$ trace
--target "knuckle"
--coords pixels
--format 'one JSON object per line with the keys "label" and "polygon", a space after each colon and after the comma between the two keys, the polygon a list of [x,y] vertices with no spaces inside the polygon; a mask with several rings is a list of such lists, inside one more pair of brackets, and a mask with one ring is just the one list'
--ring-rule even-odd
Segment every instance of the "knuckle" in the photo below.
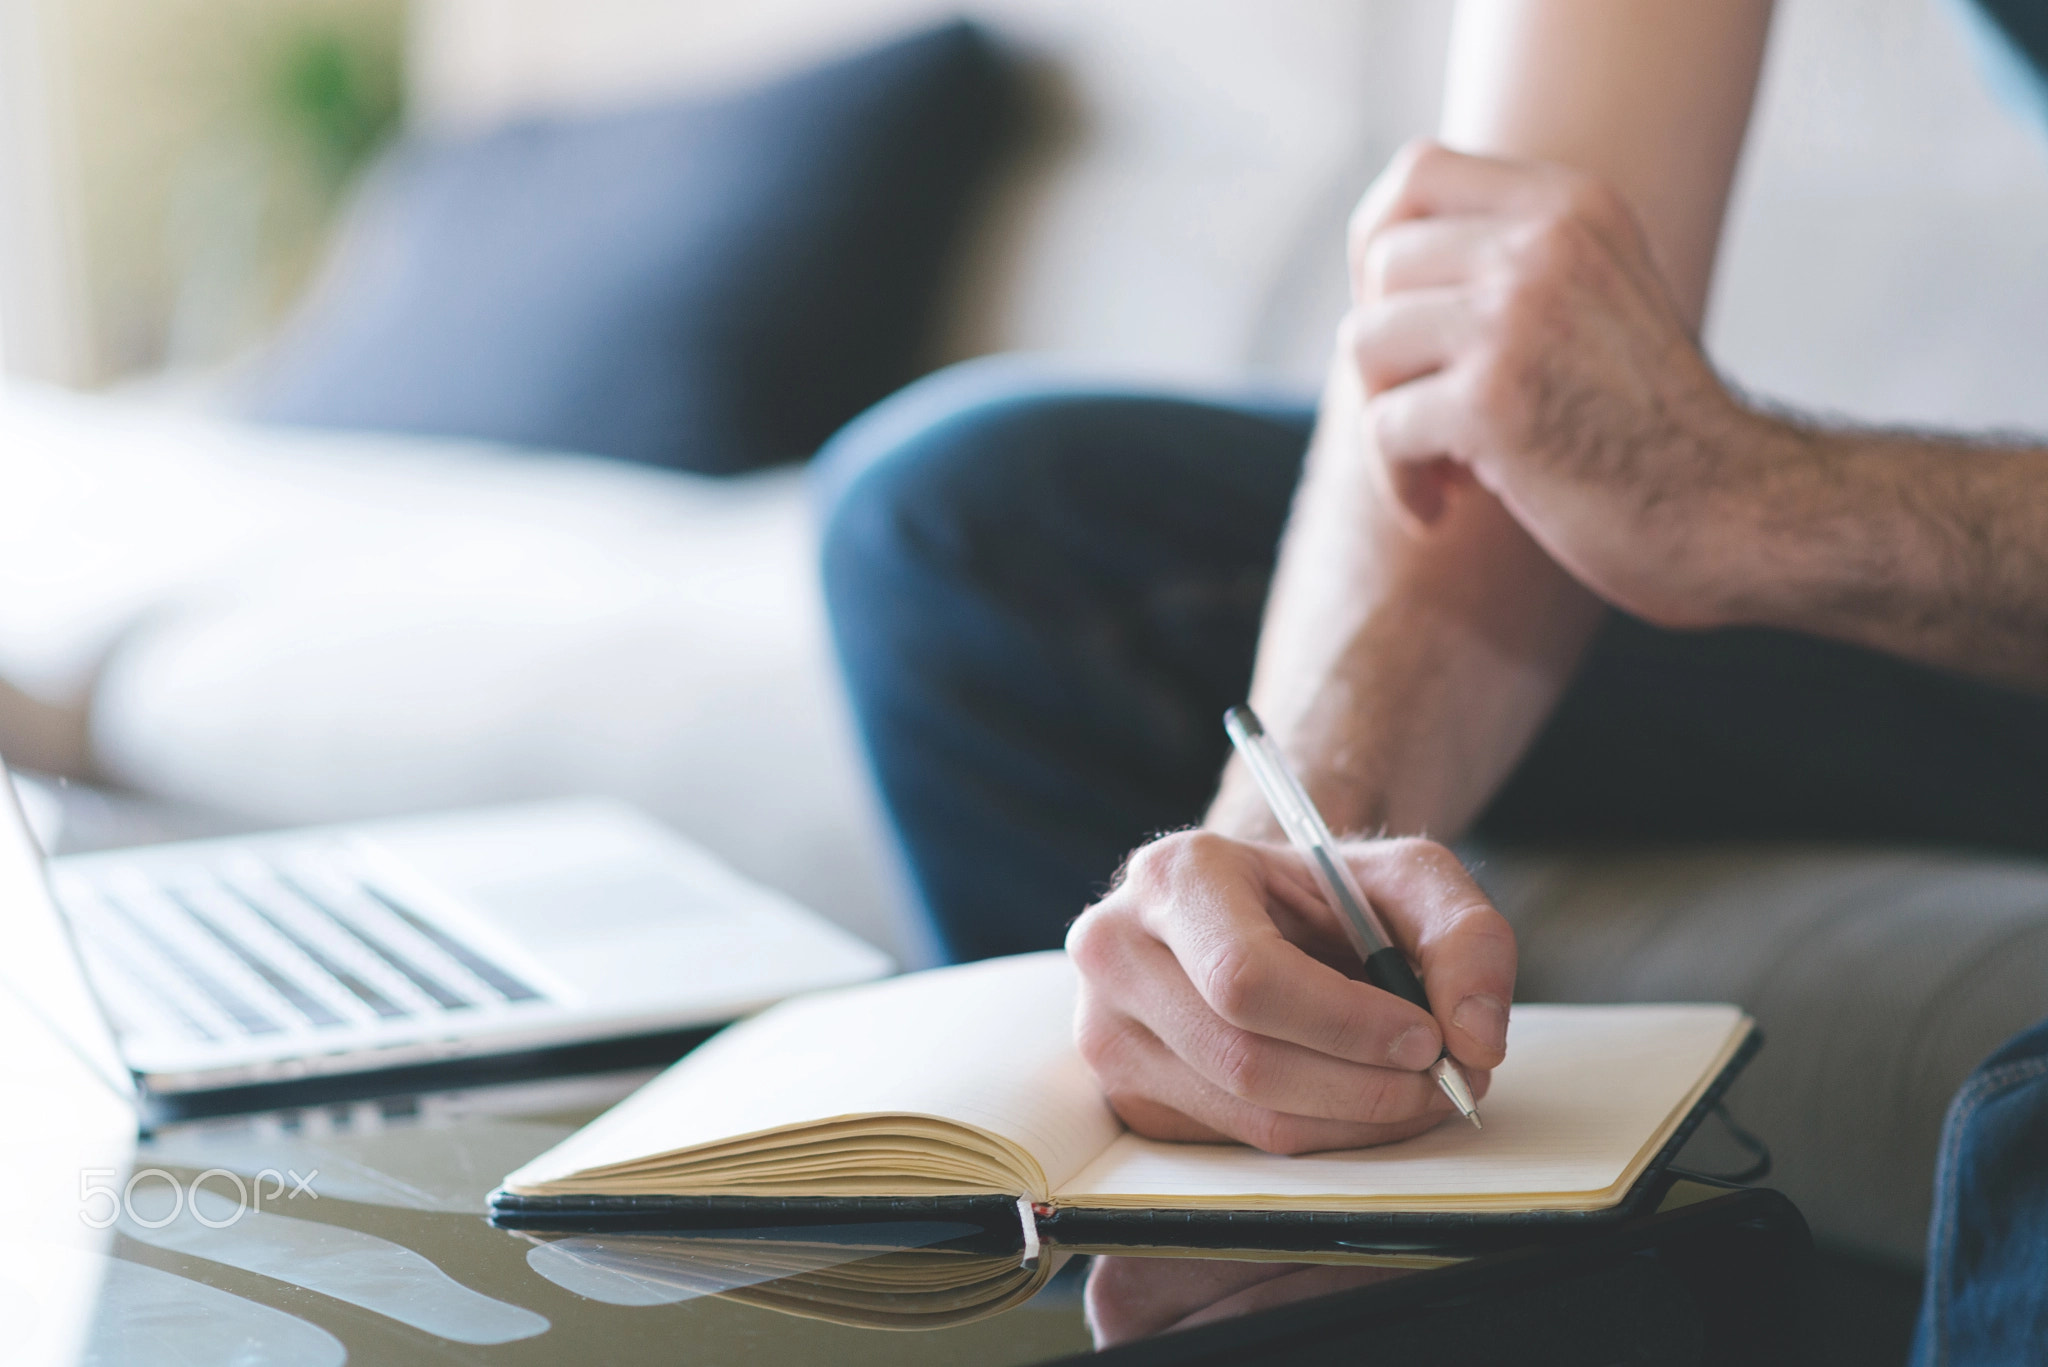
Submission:
{"label": "knuckle", "polygon": [[1481,346],[1505,358],[1519,356],[1532,346],[1542,344],[1550,329],[1559,283],[1558,273],[1546,266],[1516,271],[1479,292],[1478,308],[1486,324]]}
{"label": "knuckle", "polygon": [[1376,449],[1383,452],[1399,451],[1406,435],[1405,419],[1398,405],[1383,394],[1369,396],[1365,411],[1365,418]]}
{"label": "knuckle", "polygon": [[1396,387],[1396,379],[1402,373],[1398,362],[1379,347],[1367,335],[1353,353],[1359,381],[1368,400],[1376,399],[1389,390]]}
{"label": "knuckle", "polygon": [[1111,957],[1111,941],[1115,935],[1115,920],[1110,903],[1104,900],[1089,907],[1070,927],[1065,940],[1065,948],[1070,958],[1084,975],[1100,973],[1108,968]]}
{"label": "knuckle", "polygon": [[1538,362],[1546,348],[1557,343],[1565,329],[1560,327],[1554,300],[1555,289],[1549,278],[1520,275],[1496,286],[1479,306],[1483,324],[1469,354],[1492,381],[1520,384],[1523,369]]}
{"label": "knuckle", "polygon": [[1441,146],[1425,138],[1416,138],[1404,143],[1390,159],[1372,186],[1353,210],[1347,225],[1347,238],[1355,261],[1384,214],[1409,196],[1420,179],[1447,154]]}
{"label": "knuckle", "polygon": [[1263,1094],[1272,1076],[1267,1053],[1257,1038],[1244,1031],[1232,1029],[1226,1032],[1214,1048],[1213,1064],[1217,1083],[1232,1094],[1244,1099],[1255,1099]]}
{"label": "knuckle", "polygon": [[1377,352],[1383,331],[1387,307],[1385,303],[1376,301],[1359,305],[1347,311],[1343,325],[1350,352],[1361,364]]}
{"label": "knuckle", "polygon": [[1122,886],[1131,887],[1145,882],[1155,874],[1161,858],[1162,841],[1153,841],[1140,846],[1129,854],[1124,861]]}
{"label": "knuckle", "polygon": [[1629,217],[1627,206],[1618,192],[1607,182],[1594,176],[1582,175],[1573,178],[1567,187],[1566,202],[1572,215],[1582,222],[1604,227],[1626,221]]}
{"label": "knuckle", "polygon": [[1306,1023],[1305,1036],[1300,1042],[1317,1052],[1336,1058],[1358,1060],[1378,1052],[1385,1033],[1377,1003],[1370,998],[1362,1000],[1348,999],[1336,1010],[1318,1014],[1317,1019]]}
{"label": "knuckle", "polygon": [[1446,918],[1447,922],[1464,933],[1491,936],[1508,929],[1508,924],[1481,889],[1453,856],[1442,865],[1442,881],[1448,884],[1454,893],[1453,904]]}
{"label": "knuckle", "polygon": [[1450,398],[1455,405],[1458,428],[1458,452],[1479,452],[1504,449],[1504,442],[1518,434],[1520,425],[1515,416],[1520,403],[1518,388],[1502,375],[1501,359],[1482,350],[1466,360],[1449,380]]}
{"label": "knuckle", "polygon": [[1367,1123],[1378,1124],[1396,1123],[1410,1118],[1412,1111],[1412,1088],[1407,1081],[1407,1076],[1384,1069],[1375,1069],[1370,1073],[1358,1092],[1359,1118]]}
{"label": "knuckle", "polygon": [[1176,833],[1172,838],[1178,853],[1183,860],[1196,865],[1206,865],[1225,857],[1235,844],[1226,837],[1205,829],[1196,828]]}
{"label": "knuckle", "polygon": [[1170,835],[1149,842],[1133,851],[1126,859],[1119,887],[1141,897],[1162,887],[1174,859],[1174,836]]}
{"label": "knuckle", "polygon": [[1171,884],[1183,873],[1190,862],[1201,857],[1208,848],[1208,843],[1221,839],[1212,833],[1196,830],[1183,830],[1160,836],[1133,852],[1126,864],[1126,882],[1143,891],[1155,891]]}
{"label": "knuckle", "polygon": [[1219,954],[1206,974],[1201,993],[1216,1013],[1232,1024],[1242,1027],[1265,996],[1267,975],[1258,958],[1239,947],[1232,947]]}
{"label": "knuckle", "polygon": [[1522,403],[1525,388],[1521,368],[1510,355],[1498,348],[1489,348],[1476,358],[1470,372],[1469,389],[1470,410],[1486,430],[1497,433],[1511,428]]}
{"label": "knuckle", "polygon": [[1365,240],[1360,257],[1362,282],[1367,291],[1374,295],[1383,294],[1387,291],[1395,260],[1393,240],[1384,233],[1374,233]]}
{"label": "knuckle", "polygon": [[1532,284],[1542,282],[1570,270],[1588,243],[1586,225],[1566,207],[1540,214],[1512,236],[1509,254],[1514,265],[1513,278],[1520,295]]}
{"label": "knuckle", "polygon": [[1512,961],[1517,952],[1517,941],[1513,928],[1496,908],[1485,901],[1467,901],[1455,909],[1450,916],[1450,925],[1467,947],[1466,952],[1504,955]]}
{"label": "knuckle", "polygon": [[1422,837],[1411,838],[1404,855],[1438,879],[1462,885],[1470,880],[1463,862],[1455,852],[1440,842]]}
{"label": "knuckle", "polygon": [[1238,1128],[1243,1142],[1268,1153],[1291,1155],[1307,1151],[1313,1146],[1306,1127],[1294,1118],[1278,1112],[1260,1109],[1247,1116]]}
{"label": "knuckle", "polygon": [[1136,1133],[1163,1138],[1156,1123],[1157,1105],[1149,1096],[1114,1084],[1104,1080],[1104,1099],[1126,1126]]}
{"label": "knuckle", "polygon": [[1285,1132],[1287,1128],[1285,1118],[1274,1112],[1259,1110],[1247,1116],[1235,1127],[1242,1141],[1263,1151],[1277,1153],[1288,1152],[1284,1146]]}
{"label": "knuckle", "polygon": [[1123,1020],[1112,1013],[1084,1005],[1075,1020],[1075,1045],[1082,1058],[1100,1075],[1117,1074],[1132,1050],[1133,1040],[1130,1028]]}
{"label": "knuckle", "polygon": [[1448,154],[1443,145],[1428,137],[1415,137],[1404,142],[1390,161],[1389,171],[1407,183],[1439,166]]}
{"label": "knuckle", "polygon": [[1387,846],[1390,853],[1402,860],[1440,867],[1446,863],[1456,863],[1456,856],[1442,843],[1424,836],[1403,836],[1392,839]]}
{"label": "knuckle", "polygon": [[1549,330],[1544,324],[1537,306],[1525,304],[1511,307],[1497,318],[1493,335],[1475,349],[1488,403],[1503,412],[1532,385],[1531,371],[1540,364]]}

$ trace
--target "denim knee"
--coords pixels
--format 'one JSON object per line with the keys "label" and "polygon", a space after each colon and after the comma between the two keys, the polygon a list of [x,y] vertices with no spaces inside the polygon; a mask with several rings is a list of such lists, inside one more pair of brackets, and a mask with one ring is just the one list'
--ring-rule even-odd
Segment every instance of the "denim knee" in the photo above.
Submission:
{"label": "denim knee", "polygon": [[844,633],[868,611],[912,607],[900,597],[916,581],[962,574],[964,562],[987,537],[1010,537],[1061,513],[1043,503],[1042,465],[1085,420],[1084,409],[1113,400],[1109,392],[1076,385],[1029,361],[988,357],[949,367],[906,388],[854,420],[825,446],[813,467],[812,486],[823,524],[823,574],[836,625]]}
{"label": "denim knee", "polygon": [[2048,1341],[2048,1020],[2013,1038],[1973,1073],[1954,1100],[1946,1121],[1936,1175],[1935,1207],[1929,1229],[1927,1274],[1912,1361],[1914,1367],[1976,1367],[2038,1360]]}
{"label": "denim knee", "polygon": [[824,506],[823,571],[834,641],[858,728],[915,888],[951,957],[974,957],[1048,947],[1144,832],[1187,820],[1209,793],[1223,742],[1214,718],[1242,692],[1266,576],[1309,427],[1299,402],[1225,403],[1160,392],[1134,393],[1060,375],[1041,364],[1004,359],[958,366],[905,389],[844,429],[819,456],[816,490]]}

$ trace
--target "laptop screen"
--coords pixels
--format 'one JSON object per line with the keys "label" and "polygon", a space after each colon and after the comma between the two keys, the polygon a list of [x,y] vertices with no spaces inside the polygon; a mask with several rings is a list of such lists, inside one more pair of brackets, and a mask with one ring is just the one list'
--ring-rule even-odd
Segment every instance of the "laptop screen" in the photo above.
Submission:
{"label": "laptop screen", "polygon": [[35,842],[4,764],[0,764],[0,983],[28,1005],[105,1082],[126,1097],[135,1094],[132,1076],[123,1062],[104,1013],[85,976],[71,933],[49,890],[41,850]]}

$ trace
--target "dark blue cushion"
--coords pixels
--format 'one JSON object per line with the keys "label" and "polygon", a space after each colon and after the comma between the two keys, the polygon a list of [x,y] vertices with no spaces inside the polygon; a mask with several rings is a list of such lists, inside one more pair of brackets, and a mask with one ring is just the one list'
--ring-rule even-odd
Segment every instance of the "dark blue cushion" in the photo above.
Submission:
{"label": "dark blue cushion", "polygon": [[411,140],[392,151],[367,181],[322,286],[253,375],[246,411],[272,422],[482,437],[707,472],[727,472],[809,456],[842,422],[915,375],[926,357],[938,291],[977,189],[999,158],[1019,105],[1014,77],[984,33],[957,21],[734,96],[601,115],[534,119],[463,140]]}

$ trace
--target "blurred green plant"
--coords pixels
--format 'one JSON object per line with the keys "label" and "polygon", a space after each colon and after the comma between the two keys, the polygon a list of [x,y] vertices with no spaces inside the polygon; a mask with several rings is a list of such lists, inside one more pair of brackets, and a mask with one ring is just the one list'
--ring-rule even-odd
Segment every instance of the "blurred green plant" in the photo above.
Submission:
{"label": "blurred green plant", "polygon": [[301,143],[318,173],[332,188],[344,183],[395,132],[403,116],[402,50],[389,33],[353,28],[314,26],[299,30],[281,43],[271,88],[279,129]]}
{"label": "blurred green plant", "polygon": [[87,356],[79,375],[100,380],[161,368],[205,368],[252,345],[295,299],[316,267],[331,226],[360,173],[399,130],[403,113],[409,0],[44,0],[65,11],[64,42],[52,47],[53,87],[64,90],[74,164],[63,174],[78,202],[64,211],[75,222]]}

